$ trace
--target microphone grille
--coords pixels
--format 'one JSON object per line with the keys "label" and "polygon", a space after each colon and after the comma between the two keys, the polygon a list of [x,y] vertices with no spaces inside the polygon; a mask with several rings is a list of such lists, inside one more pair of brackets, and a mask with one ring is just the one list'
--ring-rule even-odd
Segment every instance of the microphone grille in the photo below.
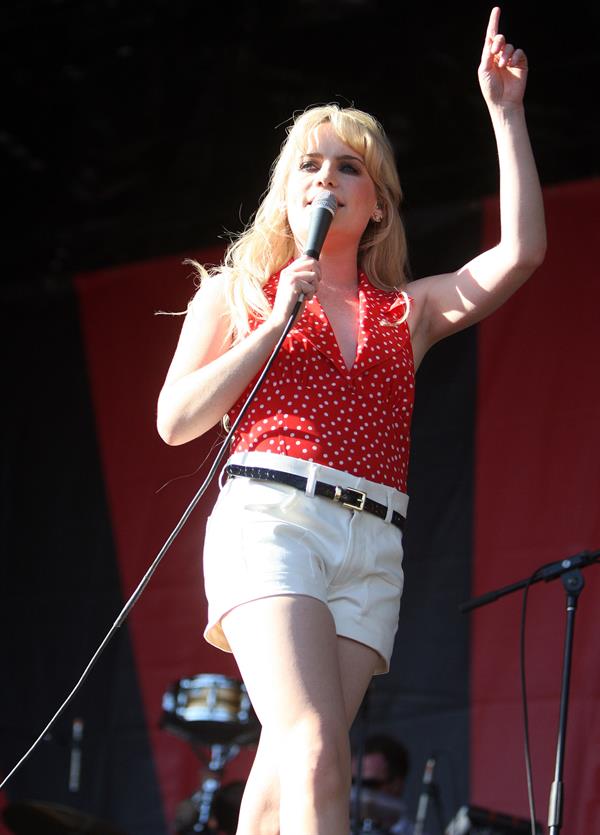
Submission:
{"label": "microphone grille", "polygon": [[312,206],[314,209],[321,208],[327,209],[333,216],[337,209],[337,200],[334,194],[327,190],[323,190],[312,200]]}

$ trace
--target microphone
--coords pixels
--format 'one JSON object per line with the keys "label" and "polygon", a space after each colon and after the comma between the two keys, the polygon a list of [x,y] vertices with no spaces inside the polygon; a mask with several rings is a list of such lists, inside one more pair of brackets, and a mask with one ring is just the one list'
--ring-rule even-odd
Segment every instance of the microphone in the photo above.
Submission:
{"label": "microphone", "polygon": [[415,820],[414,835],[423,835],[423,829],[427,811],[428,804],[432,791],[432,785],[433,775],[436,763],[436,758],[432,755],[427,759],[422,781],[422,789],[419,798],[417,812]]}
{"label": "microphone", "polygon": [[[334,194],[327,190],[323,190],[313,200],[311,204],[311,216],[304,254],[318,260],[323,244],[337,208],[337,200]],[[304,293],[300,292],[291,317],[295,319],[304,300]]]}
{"label": "microphone", "polygon": [[78,792],[80,787],[81,765],[81,745],[83,737],[84,723],[82,719],[76,718],[72,724],[72,735],[70,756],[68,788],[70,792]]}
{"label": "microphone", "polygon": [[337,201],[335,195],[329,191],[323,189],[312,202],[311,207],[311,216],[308,234],[305,249],[305,254],[317,260],[319,259],[322,247],[334,216],[337,209]]}

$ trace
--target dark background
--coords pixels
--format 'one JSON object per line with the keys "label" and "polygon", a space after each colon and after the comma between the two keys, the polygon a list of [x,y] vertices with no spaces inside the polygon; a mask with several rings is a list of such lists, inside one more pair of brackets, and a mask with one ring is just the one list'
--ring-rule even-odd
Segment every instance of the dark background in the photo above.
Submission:
{"label": "dark background", "polygon": [[[0,153],[5,208],[4,277],[9,287],[53,288],[73,272],[211,245],[227,230],[236,232],[248,221],[267,182],[268,169],[284,137],[284,127],[293,112],[315,103],[334,100],[370,111],[383,122],[394,145],[406,198],[407,223],[415,222],[417,211],[493,193],[498,188],[493,138],[475,75],[491,2],[419,3],[394,0],[290,0],[283,2],[206,3],[199,0],[103,0],[9,0],[2,7],[0,57],[5,93],[0,114]],[[528,53],[531,69],[526,101],[529,125],[544,185],[598,174],[599,117],[597,104],[599,4],[577,0],[554,7],[530,2],[507,2],[502,6],[501,30]]]}

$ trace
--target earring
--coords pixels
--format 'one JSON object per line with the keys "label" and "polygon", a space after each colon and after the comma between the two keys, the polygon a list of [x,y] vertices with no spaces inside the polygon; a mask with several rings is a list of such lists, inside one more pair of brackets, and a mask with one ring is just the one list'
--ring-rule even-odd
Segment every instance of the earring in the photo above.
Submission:
{"label": "earring", "polygon": [[380,209],[376,209],[372,216],[372,220],[376,223],[380,223],[382,221],[383,215],[382,211]]}

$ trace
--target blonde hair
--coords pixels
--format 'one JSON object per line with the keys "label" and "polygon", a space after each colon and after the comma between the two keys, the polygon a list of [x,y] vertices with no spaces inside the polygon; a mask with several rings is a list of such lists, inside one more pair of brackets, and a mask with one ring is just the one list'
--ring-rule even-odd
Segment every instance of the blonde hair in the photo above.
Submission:
{"label": "blonde hair", "polygon": [[369,222],[360,242],[358,254],[360,268],[364,270],[373,285],[383,290],[403,289],[406,284],[406,236],[399,212],[402,194],[392,148],[380,123],[373,116],[354,108],[343,108],[335,103],[308,109],[294,119],[280,153],[272,166],[268,188],[249,226],[228,248],[222,265],[209,271],[194,261],[200,280],[210,275],[226,279],[225,292],[231,320],[231,334],[237,342],[249,332],[249,317],[266,318],[271,310],[262,288],[269,277],[292,259],[296,253],[295,242],[288,223],[286,209],[286,190],[289,174],[299,153],[305,150],[309,134],[321,124],[330,123],[340,139],[362,157],[375,186],[378,204],[382,212],[381,223]]}

